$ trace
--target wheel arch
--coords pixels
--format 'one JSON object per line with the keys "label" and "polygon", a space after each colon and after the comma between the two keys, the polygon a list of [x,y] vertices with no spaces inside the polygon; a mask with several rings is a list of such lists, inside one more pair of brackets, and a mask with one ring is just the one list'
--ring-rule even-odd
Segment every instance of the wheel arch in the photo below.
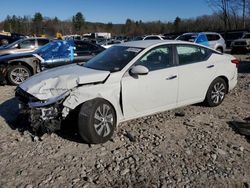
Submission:
{"label": "wheel arch", "polygon": [[80,104],[77,104],[73,110],[73,111],[76,110],[80,110],[82,105],[83,105],[90,102],[90,103],[95,100],[103,100],[110,104],[110,106],[114,109],[116,120],[116,127],[119,121],[118,118],[119,118],[118,114],[117,109],[113,103],[107,99],[102,97],[93,97],[95,98],[88,99],[79,103]]}
{"label": "wheel arch", "polygon": [[216,45],[216,50],[220,49],[223,54],[224,52],[223,46],[218,45],[217,47]]}
{"label": "wheel arch", "polygon": [[218,78],[222,78],[225,82],[227,87],[226,93],[230,92],[229,91],[229,81],[227,77],[223,75],[219,76],[216,78],[214,80]]}
{"label": "wheel arch", "polygon": [[208,87],[204,96],[204,100],[205,99],[207,94],[209,90],[210,85],[215,81],[213,80],[217,80],[215,79],[220,78],[224,80],[226,84],[227,88],[226,93],[230,92],[229,91],[229,82],[228,78],[224,75],[220,75],[222,76],[218,76],[213,79],[210,83]]}
{"label": "wheel arch", "polygon": [[29,64],[27,62],[21,61],[12,61],[8,63],[8,66],[19,65],[21,65],[27,67],[30,71],[32,75],[36,73],[35,72],[34,67],[33,67]]}
{"label": "wheel arch", "polygon": [[93,101],[96,100],[103,100],[107,102],[107,103],[111,105],[111,106],[114,110],[116,118],[116,124],[117,122],[117,111],[115,107],[112,103],[113,102],[111,102],[108,100],[104,98],[100,97],[97,97],[86,101],[81,104],[82,105],[87,102]]}

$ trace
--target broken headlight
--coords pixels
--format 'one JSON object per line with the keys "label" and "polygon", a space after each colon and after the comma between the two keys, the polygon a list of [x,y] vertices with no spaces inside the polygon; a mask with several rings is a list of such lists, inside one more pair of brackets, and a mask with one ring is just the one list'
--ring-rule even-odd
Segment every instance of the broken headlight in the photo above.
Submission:
{"label": "broken headlight", "polygon": [[51,98],[47,100],[35,102],[29,102],[28,105],[30,108],[39,107],[43,107],[53,104],[57,102],[59,102],[66,98],[69,94],[69,92],[68,91],[58,96]]}

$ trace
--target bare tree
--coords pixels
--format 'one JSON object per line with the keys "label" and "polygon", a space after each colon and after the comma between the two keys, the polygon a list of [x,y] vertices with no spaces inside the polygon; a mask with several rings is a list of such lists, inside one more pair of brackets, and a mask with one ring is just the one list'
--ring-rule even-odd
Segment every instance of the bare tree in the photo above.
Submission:
{"label": "bare tree", "polygon": [[224,28],[225,30],[230,29],[231,29],[231,25],[229,19],[229,6],[230,0],[206,0],[206,1],[213,11],[214,10],[216,12],[222,13],[221,16],[222,14],[222,19],[224,23]]}

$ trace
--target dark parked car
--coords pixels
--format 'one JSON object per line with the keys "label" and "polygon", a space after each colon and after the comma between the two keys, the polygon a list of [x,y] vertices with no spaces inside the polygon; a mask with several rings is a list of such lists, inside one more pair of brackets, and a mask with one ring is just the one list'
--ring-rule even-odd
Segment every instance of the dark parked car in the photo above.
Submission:
{"label": "dark parked car", "polygon": [[89,43],[84,41],[77,41],[71,40],[67,41],[59,40],[50,43],[44,46],[33,52],[17,54],[8,55],[0,57],[0,72],[9,83],[13,85],[18,85],[31,76],[46,69],[64,65],[72,63],[83,63],[89,60],[97,54],[103,51],[105,49],[98,45]]}
{"label": "dark parked car", "polygon": [[250,52],[250,33],[246,33],[242,38],[234,40],[231,44],[231,53],[234,54],[236,53],[245,54]]}
{"label": "dark parked car", "polygon": [[20,34],[14,33],[10,33],[10,35],[6,35],[0,34],[0,46],[5,45],[7,45],[16,41],[20,39],[25,38],[25,36]]}
{"label": "dark parked car", "polygon": [[229,48],[231,47],[231,43],[235,40],[242,38],[245,34],[249,32],[250,31],[244,30],[230,30],[232,31],[222,32],[221,34],[225,40],[226,44],[226,47]]}
{"label": "dark parked car", "polygon": [[40,47],[45,45],[50,42],[50,40],[45,38],[28,38],[26,39],[21,39],[12,43],[11,44],[0,47],[0,56],[12,54],[28,52],[31,52],[39,48]]}

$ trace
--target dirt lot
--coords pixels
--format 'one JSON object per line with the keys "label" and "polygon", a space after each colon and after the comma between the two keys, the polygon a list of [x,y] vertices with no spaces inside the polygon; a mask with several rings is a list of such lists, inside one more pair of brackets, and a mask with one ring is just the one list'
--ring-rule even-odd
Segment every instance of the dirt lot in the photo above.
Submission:
{"label": "dirt lot", "polygon": [[250,142],[246,137],[235,132],[235,126],[244,119],[250,119],[250,58],[240,56],[243,62],[239,70],[239,82],[236,88],[228,95],[221,106],[214,108],[209,108],[198,105],[189,106],[181,109],[166,112],[134,120],[124,123],[117,129],[116,134],[112,140],[102,145],[88,145],[83,143],[77,134],[69,129],[58,134],[44,135],[40,138],[32,136],[16,119],[18,112],[17,102],[13,97],[15,88],[10,86],[0,86],[0,187],[91,187],[168,187],[250,187]]}

